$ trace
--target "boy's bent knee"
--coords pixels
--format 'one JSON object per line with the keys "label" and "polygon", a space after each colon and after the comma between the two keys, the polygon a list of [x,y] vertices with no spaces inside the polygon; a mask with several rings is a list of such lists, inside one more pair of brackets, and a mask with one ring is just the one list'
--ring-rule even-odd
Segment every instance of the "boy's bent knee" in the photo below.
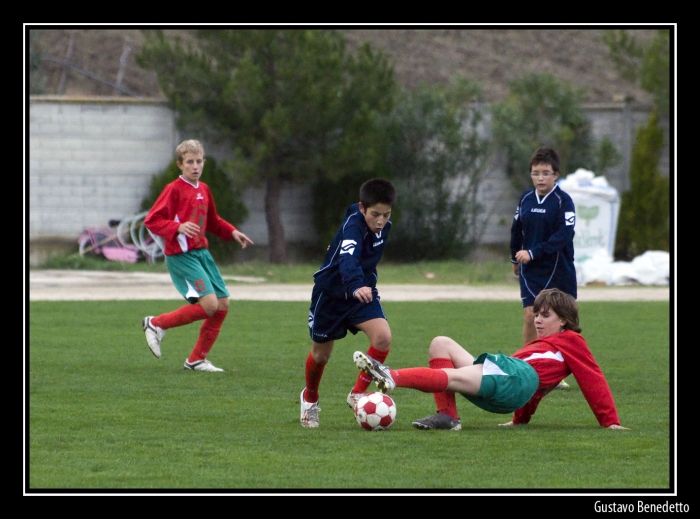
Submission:
{"label": "boy's bent knee", "polygon": [[377,349],[381,351],[385,351],[390,349],[392,338],[391,334],[386,335],[382,335],[377,337],[372,341],[372,346]]}
{"label": "boy's bent knee", "polygon": [[437,336],[432,339],[430,346],[430,348],[443,346],[450,342],[454,342],[451,338],[444,336]]}
{"label": "boy's bent knee", "polygon": [[454,340],[449,337],[445,336],[436,336],[431,342],[429,348],[429,355],[431,358],[438,357],[449,357],[448,350],[449,352],[450,348],[457,344]]}
{"label": "boy's bent knee", "polygon": [[199,304],[210,318],[219,308],[219,301],[215,294],[211,293],[204,296],[200,297]]}

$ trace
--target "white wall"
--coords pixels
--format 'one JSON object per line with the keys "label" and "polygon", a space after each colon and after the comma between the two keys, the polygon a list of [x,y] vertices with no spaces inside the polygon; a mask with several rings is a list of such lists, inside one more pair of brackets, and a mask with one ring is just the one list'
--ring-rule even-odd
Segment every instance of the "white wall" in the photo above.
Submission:
{"label": "white wall", "polygon": [[29,202],[30,206],[29,231],[30,239],[53,236],[77,238],[85,226],[106,225],[109,219],[121,217],[138,212],[141,200],[147,192],[151,175],[169,165],[177,140],[172,113],[164,102],[141,102],[121,99],[63,100],[58,101],[45,98],[30,100],[29,149]]}
{"label": "white wall", "polygon": [[[181,139],[175,127],[173,114],[164,101],[159,99],[143,100],[122,97],[72,98],[53,96],[31,96],[29,107],[29,242],[44,238],[77,239],[85,227],[106,225],[110,219],[117,219],[139,212],[141,200],[147,195],[151,177],[164,169],[174,157],[174,149]],[[595,139],[609,136],[623,154],[624,163],[608,172],[608,181],[622,193],[628,188],[629,159],[637,126],[646,123],[649,111],[632,109],[623,103],[586,107]],[[503,244],[508,242],[510,225],[519,193],[514,193],[497,159],[492,172],[482,185],[480,197],[492,215],[482,241],[486,244]],[[286,241],[291,242],[308,242],[313,232],[307,188],[288,186],[283,191],[281,208]],[[250,213],[248,220],[239,225],[258,245],[268,245],[264,212],[264,197],[262,189],[250,189],[245,193],[244,201]],[[660,167],[668,175],[668,145]],[[207,154],[220,158],[215,152]]]}

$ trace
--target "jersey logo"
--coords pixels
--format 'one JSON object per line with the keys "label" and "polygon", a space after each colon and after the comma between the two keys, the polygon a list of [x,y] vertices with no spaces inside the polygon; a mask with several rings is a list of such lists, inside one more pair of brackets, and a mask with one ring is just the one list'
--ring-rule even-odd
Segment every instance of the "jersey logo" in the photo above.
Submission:
{"label": "jersey logo", "polygon": [[380,245],[384,243],[384,240],[381,240],[373,243],[373,247],[379,246]]}
{"label": "jersey logo", "polygon": [[199,192],[196,199],[199,200],[203,200],[204,198],[202,194],[200,193]]}
{"label": "jersey logo", "polygon": [[341,251],[340,250],[340,255],[344,254],[348,254],[352,255],[354,252],[356,244],[357,245],[356,241],[352,240],[343,240],[340,247]]}
{"label": "jersey logo", "polygon": [[565,212],[565,216],[564,214],[566,225],[568,226],[575,225],[575,213],[573,212]]}
{"label": "jersey logo", "polygon": [[542,208],[533,208],[532,207],[531,212],[536,213],[546,213],[546,209]]}
{"label": "jersey logo", "polygon": [[538,359],[550,359],[555,360],[560,362],[564,362],[563,355],[557,351],[556,353],[548,351],[541,353],[537,352],[521,360],[528,361]]}

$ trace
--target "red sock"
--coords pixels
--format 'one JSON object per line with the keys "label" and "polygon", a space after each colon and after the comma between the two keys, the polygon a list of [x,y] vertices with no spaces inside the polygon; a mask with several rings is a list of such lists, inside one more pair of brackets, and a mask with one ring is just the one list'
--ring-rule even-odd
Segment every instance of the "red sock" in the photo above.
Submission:
{"label": "red sock", "polygon": [[217,310],[212,316],[205,319],[200,328],[199,336],[195,346],[192,351],[188,359],[190,363],[205,359],[211,349],[219,334],[224,320],[225,320],[228,310]]}
{"label": "red sock", "polygon": [[319,364],[314,360],[311,352],[310,351],[306,359],[305,370],[305,377],[306,387],[304,395],[304,400],[307,402],[317,402],[319,398],[318,390],[325,366],[325,364]]}
{"label": "red sock", "polygon": [[415,389],[428,393],[433,393],[444,392],[448,384],[448,376],[443,370],[421,367],[415,368],[407,368],[396,370],[389,370],[397,387],[403,387]]}
{"label": "red sock", "polygon": [[[446,414],[455,419],[459,418],[457,413],[455,392],[442,390],[444,391],[436,392],[433,395],[439,413]],[[430,360],[429,364],[431,368],[441,371],[443,373],[442,368],[455,368],[450,358],[434,358]]]}
{"label": "red sock", "polygon": [[201,305],[197,304],[188,304],[172,312],[159,315],[155,317],[151,320],[152,324],[161,328],[167,329],[188,324],[195,321],[205,319],[208,317]]}
{"label": "red sock", "polygon": [[[371,377],[362,372],[361,371],[352,390],[353,393],[364,393],[370,385],[372,381]],[[370,357],[382,363],[385,361],[389,353],[389,350],[377,350],[371,343],[366,353]]]}

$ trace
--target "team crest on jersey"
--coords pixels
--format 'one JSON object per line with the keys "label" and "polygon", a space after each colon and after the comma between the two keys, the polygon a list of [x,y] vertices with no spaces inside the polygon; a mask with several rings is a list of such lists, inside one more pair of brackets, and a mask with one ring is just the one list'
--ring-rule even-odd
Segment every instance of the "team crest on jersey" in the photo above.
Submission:
{"label": "team crest on jersey", "polygon": [[341,244],[340,251],[340,255],[344,254],[348,254],[352,255],[354,252],[356,244],[357,245],[356,241],[352,240],[343,240]]}
{"label": "team crest on jersey", "polygon": [[575,225],[575,213],[573,212],[565,212],[565,216],[564,214],[566,225],[568,226]]}
{"label": "team crest on jersey", "polygon": [[204,198],[202,194],[203,193],[198,193],[197,196],[197,200],[203,200]]}

